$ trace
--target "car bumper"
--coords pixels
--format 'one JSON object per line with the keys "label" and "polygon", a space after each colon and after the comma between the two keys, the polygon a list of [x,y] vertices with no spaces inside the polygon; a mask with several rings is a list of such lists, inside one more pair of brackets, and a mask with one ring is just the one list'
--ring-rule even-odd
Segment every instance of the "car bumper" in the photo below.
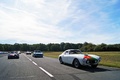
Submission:
{"label": "car bumper", "polygon": [[33,57],[41,57],[42,59],[43,55],[44,54],[33,54]]}
{"label": "car bumper", "polygon": [[96,65],[101,61],[99,60],[93,60],[83,59],[83,65]]}
{"label": "car bumper", "polygon": [[31,55],[31,53],[26,53],[26,55]]}
{"label": "car bumper", "polygon": [[8,56],[8,59],[14,59],[19,58],[19,56]]}

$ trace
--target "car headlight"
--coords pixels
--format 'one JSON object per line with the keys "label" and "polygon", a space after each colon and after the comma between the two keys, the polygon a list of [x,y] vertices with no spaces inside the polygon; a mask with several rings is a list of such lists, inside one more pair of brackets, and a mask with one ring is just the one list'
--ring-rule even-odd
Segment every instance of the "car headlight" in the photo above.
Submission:
{"label": "car headlight", "polygon": [[99,57],[99,63],[101,61],[101,57]]}

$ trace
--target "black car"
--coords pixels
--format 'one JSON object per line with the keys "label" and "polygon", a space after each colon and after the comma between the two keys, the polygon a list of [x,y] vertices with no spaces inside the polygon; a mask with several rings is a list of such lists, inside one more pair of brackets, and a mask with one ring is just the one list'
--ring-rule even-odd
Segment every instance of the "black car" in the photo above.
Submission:
{"label": "black car", "polygon": [[18,53],[13,51],[14,52],[10,52],[8,55],[8,59],[19,59],[19,54]]}

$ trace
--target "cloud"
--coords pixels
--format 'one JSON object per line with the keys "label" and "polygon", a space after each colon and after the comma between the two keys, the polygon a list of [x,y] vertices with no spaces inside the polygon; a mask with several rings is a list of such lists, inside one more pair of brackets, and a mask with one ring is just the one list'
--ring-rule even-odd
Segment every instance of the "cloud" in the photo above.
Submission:
{"label": "cloud", "polygon": [[[84,1],[80,0],[14,0],[16,1],[12,0],[11,1],[10,3],[5,2],[1,2],[0,5],[0,33],[1,31],[0,37],[1,37],[0,41],[4,40],[4,41],[8,40],[12,40],[13,42],[10,41],[10,43],[17,43],[15,42],[21,43],[25,43],[23,42],[30,43],[40,43],[63,42],[74,42],[72,43],[81,42],[86,42],[84,41],[95,43],[103,43],[103,42],[107,43],[114,42],[111,40],[115,39],[116,34],[120,33],[119,32],[120,28],[118,29],[119,24],[118,22],[120,21],[111,22],[113,21],[111,17],[112,13],[113,10],[107,8],[114,6],[115,4],[116,6],[117,0],[110,0],[112,1],[107,0],[103,2],[104,1],[99,1],[93,0],[95,1],[87,0]],[[115,33],[112,37],[110,31]],[[118,31],[116,33],[115,31],[117,27]],[[120,11],[117,8],[116,11]],[[109,27],[111,27],[111,31]],[[106,30],[108,29],[109,31]]]}
{"label": "cloud", "polygon": [[[1,28],[1,32],[0,37],[1,35],[2,40],[11,39],[16,40],[18,42],[23,42],[34,43],[41,42],[45,43],[54,42],[59,42],[63,39],[61,38],[66,38],[67,36],[71,36],[71,33],[69,31],[65,31],[61,28],[55,25],[56,24],[63,18],[66,13],[64,15],[64,10],[63,13],[63,15],[56,11],[57,9],[56,7],[60,7],[61,12],[63,8],[63,10],[67,7],[67,5],[64,9],[63,6],[61,9],[60,5],[56,6],[51,6],[53,5],[47,3],[43,5],[43,3],[42,2],[43,9],[37,10],[39,11],[33,12],[31,10],[31,14],[29,11],[29,7],[27,12],[26,10],[12,7],[5,6],[4,3],[1,7],[0,13],[1,21],[0,23],[2,24]],[[26,1],[23,0],[23,2],[25,5],[29,5],[29,6],[33,4],[35,5],[39,5],[36,1],[35,3]],[[61,5],[65,5],[65,3],[61,3]],[[41,6],[37,6],[38,8]],[[51,8],[48,7],[50,6]],[[41,15],[43,16],[38,16]],[[56,4],[55,2],[54,4]]]}
{"label": "cloud", "polygon": [[[112,36],[113,32],[116,33],[117,33],[114,28],[114,31],[111,25],[115,24],[114,26],[116,26],[116,23],[118,21],[112,21],[110,20],[114,18],[111,18],[111,15],[115,15],[110,13],[112,12],[110,11],[114,12],[115,10],[111,10],[112,9],[112,8],[111,7],[113,7],[117,2],[117,0],[111,1],[107,1],[103,2],[99,1],[97,2],[88,0],[84,1],[81,2],[80,0],[76,0],[75,3],[77,3],[76,6],[73,6],[73,11],[71,11],[72,15],[70,16],[71,21],[69,20],[68,22],[71,24],[67,25],[64,26],[68,28],[69,25],[71,32],[73,32],[78,38],[73,40],[75,43],[77,39],[77,42],[82,42],[86,41],[90,42],[89,41],[93,43],[110,43],[111,41],[112,40],[116,38],[113,37],[117,35]],[[115,40],[114,41],[114,43],[117,43],[118,41],[115,42]],[[120,30],[118,27],[116,28],[119,30]],[[110,32],[112,29],[112,33]],[[106,9],[108,9],[110,10],[108,10]],[[73,3],[74,5],[74,2]]]}

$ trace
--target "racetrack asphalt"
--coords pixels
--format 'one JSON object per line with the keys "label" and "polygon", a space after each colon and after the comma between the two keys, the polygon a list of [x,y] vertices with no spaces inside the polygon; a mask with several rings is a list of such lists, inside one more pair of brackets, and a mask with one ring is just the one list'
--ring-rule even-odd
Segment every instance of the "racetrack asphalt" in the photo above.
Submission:
{"label": "racetrack asphalt", "polygon": [[70,65],[64,64],[60,64],[58,60],[58,59],[51,58],[47,57],[39,58],[35,58],[30,55],[27,55],[22,53],[21,55],[20,53],[20,58],[18,59],[7,59],[7,55],[5,54],[0,54],[0,80],[120,80],[120,68],[109,67],[103,66],[99,66],[95,69],[90,67],[83,67],[79,69],[77,69],[73,67]]}

